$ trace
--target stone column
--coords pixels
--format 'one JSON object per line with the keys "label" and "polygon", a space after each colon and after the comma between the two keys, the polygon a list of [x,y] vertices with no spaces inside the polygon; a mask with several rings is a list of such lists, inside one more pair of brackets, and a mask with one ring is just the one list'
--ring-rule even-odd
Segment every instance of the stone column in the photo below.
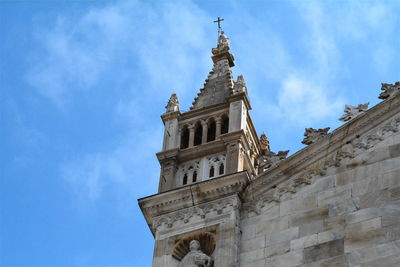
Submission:
{"label": "stone column", "polygon": [[188,146],[189,148],[194,146],[194,129],[195,125],[193,124],[192,124],[188,127],[189,131],[189,146]]}
{"label": "stone column", "polygon": [[222,119],[221,117],[217,117],[215,121],[216,121],[216,136],[215,134],[216,140],[221,134],[221,127]]}
{"label": "stone column", "polygon": [[207,141],[207,137],[208,127],[207,122],[202,120],[201,122],[202,128],[202,144],[205,144]]}

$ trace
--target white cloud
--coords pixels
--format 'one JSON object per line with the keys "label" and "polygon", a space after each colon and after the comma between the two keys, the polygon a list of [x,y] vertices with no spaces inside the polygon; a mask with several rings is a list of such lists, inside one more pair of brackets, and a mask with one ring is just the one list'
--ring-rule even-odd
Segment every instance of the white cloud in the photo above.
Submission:
{"label": "white cloud", "polygon": [[[209,45],[206,45],[205,30],[211,19],[200,9],[190,2],[176,4],[163,2],[159,3],[149,3],[134,1],[122,1],[100,8],[92,9],[82,16],[77,18],[66,16],[59,18],[54,28],[42,29],[37,31],[38,40],[43,49],[35,53],[36,58],[34,62],[36,66],[29,72],[27,79],[37,89],[39,93],[48,98],[59,107],[64,107],[67,103],[73,92],[80,92],[93,89],[100,85],[110,72],[116,75],[131,75],[131,82],[135,84],[146,81],[146,89],[141,93],[150,95],[155,91],[168,95],[172,90],[183,95],[187,92],[187,88],[201,82],[197,77],[200,69],[205,74],[209,57]],[[192,62],[199,62],[199,58],[204,61],[197,65]],[[135,77],[136,73],[140,73],[140,77]],[[116,73],[116,69],[122,73]]]}
{"label": "white cloud", "polygon": [[339,97],[330,98],[326,86],[319,86],[314,83],[310,83],[302,77],[292,75],[288,77],[283,81],[282,90],[279,95],[279,106],[278,113],[281,118],[304,125],[319,121],[323,118],[328,118],[343,106],[343,102]]}
{"label": "white cloud", "polygon": [[154,139],[154,136],[161,136],[162,131],[160,127],[153,129],[148,128],[137,133],[133,128],[130,135],[126,136],[110,151],[86,154],[64,163],[61,167],[61,175],[75,194],[78,200],[82,202],[88,201],[93,203],[103,197],[117,198],[121,203],[121,206],[126,205],[126,201],[131,201],[132,197],[140,197],[152,193],[157,186],[158,175],[159,175],[153,152],[159,150],[160,146],[160,141]]}

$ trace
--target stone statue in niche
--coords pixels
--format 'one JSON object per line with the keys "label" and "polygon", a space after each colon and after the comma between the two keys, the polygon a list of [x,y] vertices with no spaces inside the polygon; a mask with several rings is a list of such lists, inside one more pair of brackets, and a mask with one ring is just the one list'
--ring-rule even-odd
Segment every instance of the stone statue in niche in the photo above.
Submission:
{"label": "stone statue in niche", "polygon": [[166,107],[166,113],[174,112],[179,111],[179,102],[176,94],[172,94],[170,98]]}
{"label": "stone statue in niche", "polygon": [[320,129],[306,128],[305,131],[304,135],[305,137],[302,142],[304,144],[309,145],[316,142],[321,139],[325,137],[327,135],[330,128],[330,127]]}
{"label": "stone statue in niche", "polygon": [[369,102],[364,104],[359,104],[358,106],[346,105],[344,110],[345,114],[340,117],[339,120],[342,121],[348,121],[358,116],[364,112],[368,109]]}
{"label": "stone statue in niche", "polygon": [[191,240],[190,242],[189,249],[190,247],[190,252],[186,254],[184,258],[180,261],[179,267],[211,267],[212,265],[212,258],[204,253],[200,250],[200,242],[197,240]]}
{"label": "stone statue in niche", "polygon": [[398,81],[393,84],[383,83],[382,82],[381,90],[383,91],[379,96],[380,99],[386,99],[394,96],[398,93],[400,92],[400,81]]}

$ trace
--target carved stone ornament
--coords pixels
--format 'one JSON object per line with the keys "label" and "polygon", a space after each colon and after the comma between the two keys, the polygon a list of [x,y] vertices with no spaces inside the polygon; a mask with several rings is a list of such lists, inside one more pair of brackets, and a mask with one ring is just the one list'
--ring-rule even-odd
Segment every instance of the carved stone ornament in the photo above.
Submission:
{"label": "carved stone ornament", "polygon": [[321,139],[327,135],[330,128],[330,127],[320,129],[306,128],[305,131],[304,135],[305,137],[302,142],[304,144],[309,145],[316,142]]}
{"label": "carved stone ornament", "polygon": [[212,265],[212,258],[200,250],[200,242],[197,240],[191,240],[189,245],[190,251],[190,252],[186,254],[179,264],[179,267],[211,267]]}
{"label": "carved stone ornament", "polygon": [[176,94],[172,94],[170,98],[166,107],[166,113],[174,112],[179,111],[179,102]]}
{"label": "carved stone ornament", "polygon": [[382,84],[381,89],[382,91],[378,98],[383,99],[385,99],[393,97],[400,92],[400,81],[398,81],[393,84],[383,83]]}
{"label": "carved stone ornament", "polygon": [[346,105],[344,110],[345,114],[344,114],[338,119],[341,121],[348,121],[358,116],[366,111],[367,111],[369,103],[370,102],[363,104],[359,104],[358,106]]}
{"label": "carved stone ornament", "polygon": [[261,150],[264,152],[270,151],[270,146],[269,142],[265,133],[264,133],[262,134],[261,134],[260,138]]}
{"label": "carved stone ornament", "polygon": [[247,88],[244,79],[245,78],[241,75],[240,74],[237,78],[237,81],[234,82],[234,89],[233,93],[235,94],[245,92],[247,95]]}
{"label": "carved stone ornament", "polygon": [[212,54],[215,55],[225,52],[229,51],[230,47],[230,42],[229,38],[227,38],[223,30],[220,35],[219,35],[217,48],[213,48],[212,50]]}
{"label": "carved stone ornament", "polygon": [[285,150],[287,151],[280,151],[277,153],[270,151],[263,152],[263,155],[260,156],[260,166],[261,171],[265,171],[270,168],[277,166],[280,161],[286,158],[289,151],[290,150]]}

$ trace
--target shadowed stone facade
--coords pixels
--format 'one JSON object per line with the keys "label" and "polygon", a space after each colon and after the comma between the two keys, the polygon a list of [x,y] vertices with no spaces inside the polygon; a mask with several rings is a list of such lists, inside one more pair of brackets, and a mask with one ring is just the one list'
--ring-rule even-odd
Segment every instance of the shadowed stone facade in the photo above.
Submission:
{"label": "shadowed stone facade", "polygon": [[382,84],[388,95],[381,103],[369,109],[364,108],[354,111],[349,106],[345,124],[328,134],[328,128],[317,130],[308,127],[306,138],[310,139],[307,147],[287,158],[288,150],[275,153],[269,150],[269,143],[265,136],[258,138],[249,114],[250,107],[243,75],[234,82],[231,69],[234,65],[234,58],[230,51],[230,41],[222,32],[217,47],[212,50],[214,66],[193,104],[191,111],[180,113],[177,95],[172,96],[162,117],[165,127],[163,150],[157,154],[161,167],[159,193],[140,199],[139,204],[155,240],[153,266],[212,266],[216,267],[253,266],[400,266],[400,95],[397,85]]}

